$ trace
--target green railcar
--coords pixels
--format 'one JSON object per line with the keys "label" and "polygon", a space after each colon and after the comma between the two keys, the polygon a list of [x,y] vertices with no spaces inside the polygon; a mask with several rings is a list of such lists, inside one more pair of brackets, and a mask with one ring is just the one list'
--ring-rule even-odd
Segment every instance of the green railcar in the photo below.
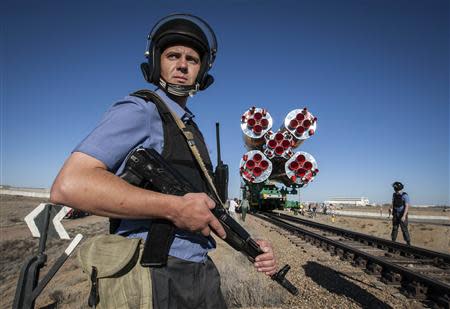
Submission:
{"label": "green railcar", "polygon": [[299,209],[300,207],[299,202],[290,200],[287,200],[285,204],[285,208],[295,209]]}
{"label": "green railcar", "polygon": [[270,183],[258,184],[254,184],[248,185],[243,188],[243,195],[244,197],[247,191],[250,195],[249,202],[251,210],[262,210],[262,211],[278,209],[283,209],[286,204],[286,195],[282,193],[280,189],[274,184],[269,182]]}

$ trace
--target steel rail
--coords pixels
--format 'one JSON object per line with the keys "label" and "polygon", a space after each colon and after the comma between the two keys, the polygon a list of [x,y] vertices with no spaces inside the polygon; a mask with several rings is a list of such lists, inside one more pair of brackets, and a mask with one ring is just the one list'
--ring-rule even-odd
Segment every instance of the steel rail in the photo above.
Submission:
{"label": "steel rail", "polygon": [[332,232],[343,236],[364,241],[369,245],[375,246],[380,249],[390,249],[391,252],[402,252],[407,256],[412,255],[416,257],[434,259],[436,262],[436,267],[441,267],[445,269],[450,269],[450,255],[414,246],[409,246],[401,243],[395,242],[378,237],[365,234],[331,226],[324,224],[279,213],[264,213],[265,215],[273,217],[274,216],[309,226]]}
{"label": "steel rail", "polygon": [[[318,240],[323,248],[323,243],[327,244],[326,249],[333,251],[339,254],[339,248],[343,258],[349,261],[357,261],[361,259],[368,261],[361,266],[371,270],[378,269],[374,272],[380,275],[395,277],[397,275],[397,282],[407,291],[412,283],[414,288],[422,290],[412,296],[421,298],[425,297],[432,300],[448,309],[450,298],[450,284],[436,280],[432,278],[391,262],[386,258],[372,255],[368,253],[348,245],[294,225],[284,221],[280,216],[267,214],[264,216],[260,214],[253,214],[259,218],[265,220],[290,232],[296,235],[304,235]],[[292,216],[287,216],[284,220],[289,220]],[[426,287],[426,289],[420,289],[422,287]],[[339,229],[341,232],[346,230]]]}

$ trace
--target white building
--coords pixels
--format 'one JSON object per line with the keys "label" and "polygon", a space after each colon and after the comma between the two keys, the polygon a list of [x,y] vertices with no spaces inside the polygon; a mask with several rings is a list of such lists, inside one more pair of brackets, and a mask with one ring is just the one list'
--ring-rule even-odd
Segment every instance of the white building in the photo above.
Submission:
{"label": "white building", "polygon": [[362,197],[358,198],[350,197],[334,197],[324,202],[326,204],[341,205],[360,206],[366,206],[369,204],[369,200],[366,198]]}

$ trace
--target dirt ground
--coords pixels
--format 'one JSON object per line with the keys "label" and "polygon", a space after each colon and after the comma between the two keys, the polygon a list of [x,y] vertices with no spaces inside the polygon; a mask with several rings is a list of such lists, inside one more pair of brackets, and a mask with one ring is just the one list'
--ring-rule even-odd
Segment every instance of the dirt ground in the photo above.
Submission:
{"label": "dirt ground", "polygon": [[[318,301],[327,300],[321,296],[312,297],[309,289],[305,289],[300,299],[304,305],[286,304],[286,293],[264,276],[253,271],[249,262],[240,254],[232,250],[229,246],[218,241],[218,249],[213,252],[212,256],[222,276],[222,289],[230,308],[320,308]],[[0,296],[0,308],[11,308],[20,272],[27,258],[36,254],[38,249],[38,239],[32,238],[23,218],[46,199],[1,195],[0,211]],[[75,252],[66,262],[37,299],[36,309],[54,302],[59,304],[58,308],[87,308],[86,303],[89,286],[87,279],[78,265]],[[418,223],[410,224],[413,244],[433,250],[450,253],[450,227]],[[358,219],[346,217],[338,217],[335,225],[382,237],[389,238],[390,230],[390,220]],[[107,233],[108,223],[106,218],[91,216],[74,220],[63,220],[63,224],[71,237],[80,232],[85,238],[102,233]],[[348,297],[350,292],[341,294],[325,285],[319,287],[316,283],[317,295],[324,295],[340,304],[339,308],[359,308],[363,302]],[[48,259],[47,266],[41,270],[41,279],[69,244],[68,240],[48,239],[46,249]],[[254,237],[266,237],[268,233],[251,225],[256,220],[250,219],[246,226]],[[319,216],[313,220],[331,224],[329,216]],[[331,259],[324,252],[325,259],[321,254],[317,248],[317,261]],[[277,245],[288,241],[282,238],[271,242]],[[311,264],[311,260],[305,258],[301,263]],[[288,258],[289,252],[285,257],[280,252],[280,259]],[[301,273],[298,283],[305,280]],[[311,252],[315,252],[315,248],[310,248]],[[299,253],[292,253],[299,258]],[[402,239],[401,232],[398,239]]]}
{"label": "dirt ground", "polygon": [[[417,207],[411,206],[408,212],[412,215],[421,215],[425,216],[428,215],[441,216],[445,216],[450,217],[450,209],[447,205],[447,207]],[[384,205],[386,206],[370,206],[364,207],[352,206],[354,207],[347,206],[342,208],[342,210],[367,212],[380,213],[380,208],[385,216],[388,213],[390,206]]]}

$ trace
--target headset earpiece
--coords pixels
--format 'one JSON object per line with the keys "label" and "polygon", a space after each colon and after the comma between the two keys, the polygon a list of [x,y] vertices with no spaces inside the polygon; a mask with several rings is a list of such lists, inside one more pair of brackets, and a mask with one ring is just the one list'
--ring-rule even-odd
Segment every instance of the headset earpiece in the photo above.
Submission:
{"label": "headset earpiece", "polygon": [[159,82],[160,78],[160,65],[161,51],[153,46],[153,44],[151,44],[152,51],[151,49],[150,53],[150,57],[148,59],[149,79],[149,82],[155,84],[156,86]]}
{"label": "headset earpiece", "polygon": [[152,82],[150,80],[150,71],[149,64],[147,63],[141,63],[140,67],[145,80],[148,82]]}
{"label": "headset earpiece", "polygon": [[207,88],[212,84],[213,84],[214,80],[214,77],[211,75],[207,74],[207,75],[204,79],[200,86],[200,90],[203,90]]}

